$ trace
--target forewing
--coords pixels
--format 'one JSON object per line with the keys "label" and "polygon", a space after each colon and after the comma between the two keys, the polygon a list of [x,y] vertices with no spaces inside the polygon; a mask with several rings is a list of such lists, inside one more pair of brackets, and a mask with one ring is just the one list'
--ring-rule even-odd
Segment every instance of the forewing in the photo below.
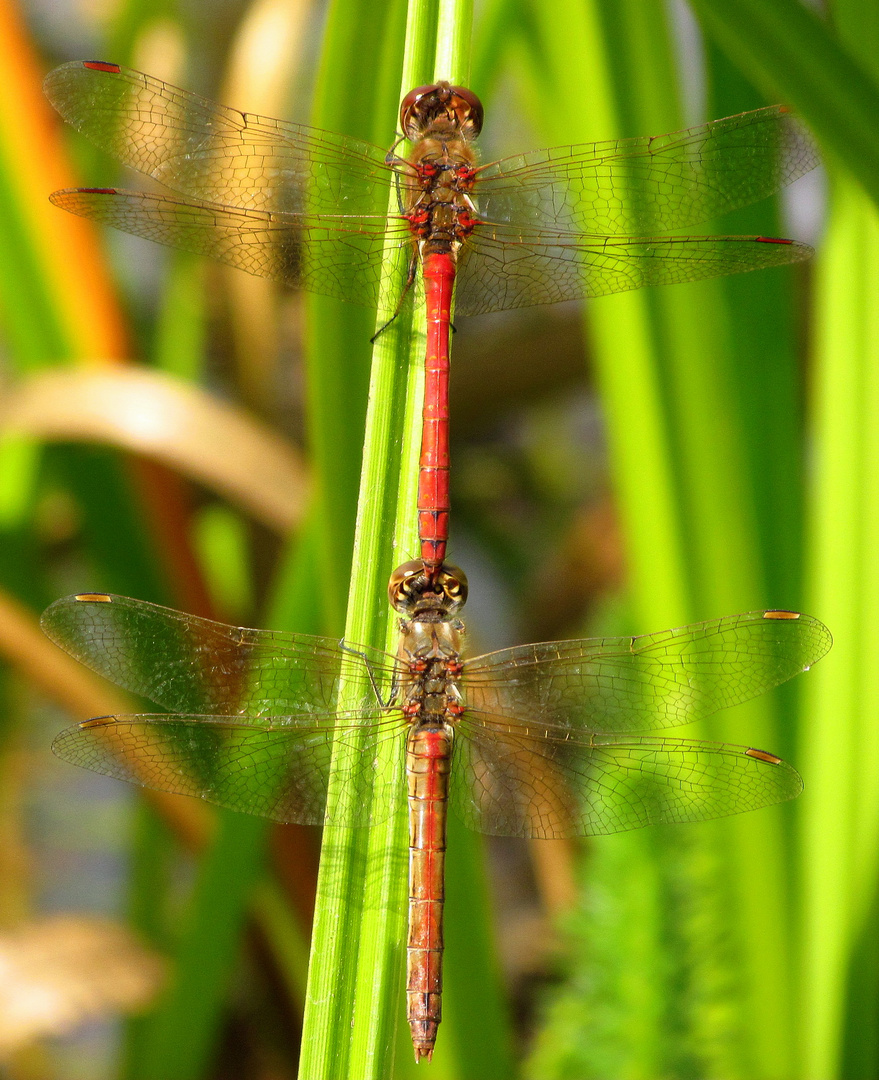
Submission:
{"label": "forewing", "polygon": [[[385,218],[316,218],[255,209],[239,209],[119,189],[68,189],[52,193],[51,202],[69,212],[156,242],[211,257],[249,273],[366,306],[376,305],[382,255],[387,232]],[[400,243],[409,243],[408,231],[399,228]]]}
{"label": "forewing", "polygon": [[171,86],[142,73],[113,65],[72,62],[53,70],[44,81],[44,92],[63,118],[95,144],[129,166],[187,196],[240,209],[257,209],[294,214],[370,215],[385,214],[392,171],[385,162],[385,151],[362,141],[231,109]]}
{"label": "forewing", "polygon": [[639,637],[576,640],[521,646],[465,661],[462,685],[469,706],[506,718],[510,724],[529,729],[544,724],[575,732],[634,732],[682,725],[754,697],[807,669],[829,650],[832,638],[824,625],[810,616],[787,612],[767,611],[741,614]]}
{"label": "forewing", "polygon": [[714,121],[691,129],[662,135],[547,149],[500,160],[477,170],[476,198],[480,217],[490,222],[518,224],[535,228],[620,236],[646,234],[689,227],[764,198],[815,167],[819,159],[813,144],[798,121],[782,106],[773,106]]}
{"label": "forewing", "polygon": [[636,735],[596,735],[581,739],[568,732],[540,730],[530,725],[507,725],[504,719],[468,709],[457,730],[450,792],[453,809],[470,828],[491,834],[543,838],[620,832],[648,825],[703,821],[757,809],[796,797],[802,789],[802,780],[793,768],[772,755],[741,746]]}
{"label": "forewing", "polygon": [[368,710],[378,702],[372,680],[389,684],[395,671],[394,659],[381,651],[347,647],[329,638],[233,627],[130,598],[104,594],[85,594],[59,599],[44,612],[40,623],[48,637],[85,665],[121,687],[173,711],[212,715],[237,713],[274,718],[311,711],[326,715],[334,710],[340,683],[344,680],[347,701],[353,704],[358,696]]}
{"label": "forewing", "polygon": [[792,241],[746,236],[685,237],[681,236],[607,237],[545,231],[481,222],[462,252],[456,290],[456,314],[462,316],[611,294],[649,286],[697,281],[802,261],[812,255],[812,248]]}
{"label": "forewing", "polygon": [[[345,803],[356,808],[354,824],[369,825],[385,819],[399,803],[399,793],[377,768],[379,751],[386,741],[401,738],[400,713],[375,709],[357,714],[271,717],[261,716],[150,715],[101,717],[65,730],[53,742],[53,751],[65,761],[112,777],[157,790],[198,797],[221,807],[283,822],[318,825],[348,823],[327,810],[327,785],[331,760],[334,754],[345,778]],[[336,812],[344,813],[341,802]]]}

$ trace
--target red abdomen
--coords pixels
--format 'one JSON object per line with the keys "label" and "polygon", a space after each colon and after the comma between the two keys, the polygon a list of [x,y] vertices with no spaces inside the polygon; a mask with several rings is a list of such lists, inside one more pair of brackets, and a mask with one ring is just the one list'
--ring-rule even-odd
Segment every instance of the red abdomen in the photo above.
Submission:
{"label": "red abdomen", "polygon": [[422,561],[426,569],[437,568],[444,562],[449,526],[449,343],[450,311],[456,268],[454,257],[448,254],[430,254],[424,257],[423,271],[427,312],[427,345],[422,440],[418,496],[418,514]]}

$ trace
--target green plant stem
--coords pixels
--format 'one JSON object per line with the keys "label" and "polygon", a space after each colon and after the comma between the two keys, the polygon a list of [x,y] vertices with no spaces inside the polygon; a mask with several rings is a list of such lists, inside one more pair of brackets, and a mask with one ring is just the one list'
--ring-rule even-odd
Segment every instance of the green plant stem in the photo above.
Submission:
{"label": "green plant stem", "polygon": [[876,796],[879,756],[875,726],[876,691],[874,621],[879,597],[875,568],[876,502],[877,304],[870,284],[879,266],[879,227],[876,210],[849,181],[834,182],[833,211],[818,282],[815,417],[818,453],[813,505],[812,605],[834,630],[834,651],[810,679],[806,707],[810,722],[803,735],[803,769],[810,781],[810,798],[802,810],[803,938],[803,1072],[809,1080],[838,1075],[849,963],[875,893],[877,873]]}
{"label": "green plant stem", "polygon": [[[404,814],[388,812],[371,830],[325,829],[318,888],[299,1078],[356,1077],[365,1079],[391,1075],[398,1022],[402,1015],[402,983],[405,934],[406,827]],[[417,540],[414,489],[420,443],[420,405],[423,388],[424,322],[420,304],[415,326],[406,308],[376,340],[371,375],[346,634],[347,640],[394,648],[395,634],[388,616],[385,585],[400,551],[412,550]],[[469,40],[469,30],[459,28],[469,15],[469,4],[414,2],[409,4],[401,92],[426,81],[433,70],[440,10],[446,27],[446,40],[460,48]],[[393,315],[405,275],[408,251],[388,246],[376,328],[384,326]],[[404,792],[402,740],[388,741],[376,777]],[[363,808],[346,802],[346,776],[332,772],[327,800],[335,815],[363,815]],[[461,71],[465,66],[460,58],[447,51],[448,71]],[[339,708],[356,707],[340,690]],[[396,192],[389,206],[396,213]]]}

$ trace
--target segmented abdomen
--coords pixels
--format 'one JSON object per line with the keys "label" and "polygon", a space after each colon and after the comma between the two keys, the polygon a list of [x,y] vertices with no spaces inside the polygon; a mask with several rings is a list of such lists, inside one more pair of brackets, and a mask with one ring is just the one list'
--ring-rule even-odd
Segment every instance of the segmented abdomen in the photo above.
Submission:
{"label": "segmented abdomen", "polygon": [[409,934],[407,950],[407,1013],[417,1060],[431,1057],[441,1016],[445,839],[446,835],[446,813],[452,737],[446,728],[434,725],[427,727],[414,727],[410,733],[407,748],[407,773],[410,831],[409,874]]}

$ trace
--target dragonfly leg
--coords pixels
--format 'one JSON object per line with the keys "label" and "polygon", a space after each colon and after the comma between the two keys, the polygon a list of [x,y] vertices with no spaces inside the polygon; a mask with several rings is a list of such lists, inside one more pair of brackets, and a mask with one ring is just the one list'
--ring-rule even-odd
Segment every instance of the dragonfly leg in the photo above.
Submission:
{"label": "dragonfly leg", "polygon": [[385,158],[385,163],[391,166],[397,167],[401,165],[411,165],[404,159],[399,157],[396,153],[397,148],[404,142],[406,138],[405,134],[395,134],[395,141],[388,151]]}
{"label": "dragonfly leg", "polygon": [[376,331],[370,340],[371,345],[375,342],[380,335],[384,333],[397,318],[402,308],[404,302],[415,282],[418,264],[418,258],[414,252],[410,261],[405,284],[394,312],[390,319]]}
{"label": "dragonfly leg", "polygon": [[385,163],[395,170],[394,181],[394,187],[397,198],[398,210],[401,214],[405,213],[405,202],[401,187],[401,177],[403,170],[409,170],[410,174],[412,171],[412,165],[404,159],[397,156],[394,152],[397,146],[406,138],[402,135],[393,145],[386,156]]}
{"label": "dragonfly leg", "polygon": [[369,680],[378,703],[383,708],[389,708],[396,698],[398,691],[398,679],[396,675],[387,701],[383,700],[370,658],[364,653],[348,645],[344,640],[339,640],[339,648],[347,653],[359,657],[365,665]]}

